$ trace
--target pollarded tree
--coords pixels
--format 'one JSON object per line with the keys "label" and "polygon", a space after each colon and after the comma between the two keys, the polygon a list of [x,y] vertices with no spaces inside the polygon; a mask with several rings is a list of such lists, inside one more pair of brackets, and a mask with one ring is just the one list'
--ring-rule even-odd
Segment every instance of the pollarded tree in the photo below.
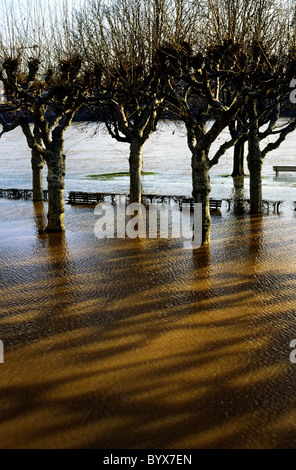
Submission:
{"label": "pollarded tree", "polygon": [[[243,84],[239,46],[228,40],[223,44],[210,48],[206,54],[194,53],[190,46],[186,43],[181,44],[177,47],[173,46],[166,58],[167,66],[173,66],[171,57],[175,57],[174,62],[178,59],[181,66],[175,76],[174,83],[168,78],[168,93],[167,98],[185,124],[187,131],[187,138],[188,146],[191,152],[192,182],[192,194],[195,202],[202,204],[202,244],[207,246],[210,242],[210,228],[211,224],[209,198],[211,189],[209,171],[216,164],[227,149],[236,143],[240,136],[239,132],[235,132],[232,139],[220,146],[215,154],[211,156],[210,152],[212,145],[217,139],[223,130],[228,127],[246,103],[248,90]],[[237,77],[231,93],[224,93],[225,82],[230,73]]]}
{"label": "pollarded tree", "polygon": [[244,39],[249,26],[250,14],[247,2],[240,0],[232,2],[225,0],[213,0],[209,2],[201,0],[196,2],[181,2],[186,6],[190,4],[190,8],[184,8],[180,10],[179,21],[185,34],[181,39],[170,34],[167,46],[162,48],[162,60],[164,72],[167,76],[166,98],[175,114],[184,121],[187,131],[187,141],[191,154],[192,178],[192,194],[195,201],[202,204],[202,244],[207,246],[210,242],[210,230],[211,222],[209,204],[209,197],[211,189],[209,172],[213,165],[217,164],[220,158],[228,148],[236,144],[242,135],[239,129],[234,129],[230,140],[221,145],[215,154],[211,155],[212,144],[217,140],[222,131],[230,125],[236,118],[241,109],[245,106],[249,91],[245,84],[245,76],[247,72],[247,66],[244,48]]}
{"label": "pollarded tree", "polygon": [[[12,36],[13,44],[9,44],[10,55],[6,54],[3,69],[3,77],[7,102],[17,107],[18,111],[12,126],[8,126],[3,122],[5,132],[18,125],[22,128],[33,157],[39,160],[40,171],[44,161],[48,169],[47,177],[48,185],[48,218],[47,231],[61,231],[65,230],[64,219],[64,184],[65,170],[64,139],[65,132],[79,108],[94,98],[97,103],[101,100],[98,98],[100,83],[95,70],[90,66],[86,66],[79,53],[79,44],[72,42],[72,24],[67,9],[55,14],[48,4],[47,15],[43,18],[36,14],[36,31],[31,24],[13,24],[13,29],[7,33],[8,40]],[[16,51],[34,50],[33,57],[27,57],[28,61]],[[35,51],[35,33],[40,37],[40,44]],[[37,179],[41,191],[41,170]],[[1,49],[6,51],[7,47],[6,42]],[[67,7],[67,1],[61,3]],[[46,19],[48,28],[44,26]],[[33,5],[38,7],[38,2]],[[15,43],[20,43],[16,48]]]}
{"label": "pollarded tree", "polygon": [[[166,58],[169,65],[180,64],[176,69],[174,80],[168,79],[169,99],[186,125],[188,145],[192,155],[192,172],[193,194],[195,202],[202,203],[203,219],[203,227],[202,244],[207,245],[210,241],[210,226],[211,222],[209,208],[210,181],[209,172],[226,150],[248,136],[249,142],[249,161],[251,192],[255,195],[255,185],[258,189],[258,181],[254,175],[258,175],[258,166],[250,164],[250,155],[254,153],[254,129],[258,120],[265,114],[274,115],[273,110],[280,104],[282,97],[279,91],[285,89],[285,84],[279,85],[283,77],[282,62],[279,51],[283,51],[286,35],[276,17],[275,2],[262,0],[247,2],[240,0],[232,3],[227,0],[212,0],[207,11],[205,3],[205,25],[200,20],[198,27],[203,31],[201,25],[209,31],[208,36],[201,34],[202,38],[206,37],[208,43],[172,44]],[[260,26],[269,34],[268,38],[272,53],[269,58],[265,56],[259,41],[257,28],[253,31],[254,12],[259,8]],[[221,145],[215,155],[211,155],[210,151],[213,143],[224,128],[232,126],[231,139]],[[260,100],[264,97],[265,107],[259,114],[250,115],[250,103]],[[240,113],[247,113],[247,132],[244,126],[233,127],[233,123],[238,119]],[[268,131],[274,132],[273,122],[269,118],[265,122],[269,122]],[[269,11],[263,12],[262,7],[268,3]],[[274,20],[271,26],[267,20]],[[280,26],[275,35],[276,25]],[[282,137],[291,127],[284,131]]]}
{"label": "pollarded tree", "polygon": [[[42,141],[40,128],[37,123],[45,118],[46,108],[44,105],[37,102],[29,103],[26,99],[26,93],[33,94],[36,96],[40,96],[43,90],[43,83],[36,77],[39,67],[39,59],[29,59],[27,72],[22,71],[20,67],[21,61],[20,55],[16,58],[6,57],[2,66],[0,78],[3,82],[4,92],[7,102],[0,105],[0,112],[11,114],[11,122],[6,122],[3,116],[0,116],[0,122],[2,125],[1,137],[4,133],[11,131],[20,125],[19,118],[26,119],[30,124],[33,120],[33,133],[36,137],[36,141],[41,145]],[[43,173],[44,161],[43,156],[35,149],[31,149],[31,156],[33,199],[35,201],[40,201],[44,199],[43,192]]]}
{"label": "pollarded tree", "polygon": [[[289,97],[290,91],[289,87],[291,80],[295,78],[296,68],[295,29],[291,30],[288,20],[290,13],[287,9],[280,11],[272,11],[272,15],[276,14],[273,18],[272,29],[268,35],[261,36],[260,17],[258,19],[257,36],[253,51],[254,57],[260,65],[260,72],[256,78],[258,88],[260,88],[263,74],[269,80],[274,82],[273,91],[270,97],[275,106],[273,111],[266,113],[266,102],[262,93],[257,99],[250,100],[248,104],[248,112],[249,122],[253,122],[248,133],[248,164],[250,175],[250,209],[252,213],[262,213],[262,179],[261,175],[264,159],[269,152],[278,148],[285,139],[287,135],[296,129],[296,119],[292,117],[282,124],[281,117],[281,111]],[[276,136],[276,139],[268,143],[262,148],[263,139]],[[262,111],[265,111],[261,119]]]}
{"label": "pollarded tree", "polygon": [[[211,10],[216,19],[216,25],[221,24],[218,20],[230,10],[230,6],[235,9],[230,16],[232,25],[238,24],[244,16],[244,12],[248,12],[248,17],[245,23],[250,26],[244,32],[244,49],[247,67],[244,82],[249,91],[247,104],[242,110],[236,122],[232,122],[229,127],[232,136],[238,133],[240,137],[236,144],[237,160],[242,158],[242,150],[246,141],[248,142],[248,167],[250,175],[250,213],[262,213],[262,167],[265,156],[271,151],[279,147],[289,133],[295,131],[295,119],[288,120],[284,125],[281,121],[281,111],[289,95],[289,84],[295,73],[295,28],[292,14],[288,4],[272,0],[238,0],[232,3],[227,0],[215,0],[216,4]],[[262,149],[262,142],[268,137],[276,137],[274,141],[269,143]]]}
{"label": "pollarded tree", "polygon": [[28,146],[42,156],[47,164],[48,172],[47,180],[48,184],[48,224],[46,230],[52,232],[65,230],[64,219],[65,158],[64,151],[64,138],[65,132],[70,125],[76,113],[93,95],[93,87],[97,82],[95,74],[83,70],[83,63],[80,57],[75,56],[61,61],[56,70],[48,69],[45,79],[45,89],[41,96],[33,95],[26,93],[26,99],[32,106],[35,102],[37,107],[45,106],[54,116],[53,118],[45,114],[35,114],[36,127],[40,130],[37,134],[33,132],[26,118],[20,117],[19,121],[27,140]]}
{"label": "pollarded tree", "polygon": [[[64,135],[79,108],[87,103],[95,94],[93,86],[98,90],[96,74],[84,69],[82,60],[78,55],[62,60],[54,69],[48,68],[45,77],[35,79],[34,86],[27,87],[27,76],[24,82],[16,66],[7,73],[6,84],[7,99],[19,103],[19,111],[12,126],[4,127],[4,131],[20,125],[32,152],[41,157],[46,163],[48,170],[47,180],[48,184],[48,222],[46,230],[52,232],[64,230],[64,189],[65,165],[64,144]],[[33,128],[30,124],[29,116],[33,118]],[[36,77],[39,64],[35,63],[36,69]],[[100,101],[96,95],[95,101]],[[7,63],[5,67],[7,72]]]}
{"label": "pollarded tree", "polygon": [[[67,25],[70,21],[68,8],[68,0],[60,0],[58,7],[53,8],[50,1],[45,0],[41,3],[36,0],[27,0],[18,5],[16,10],[12,3],[4,3],[1,13],[3,22],[0,34],[0,60],[1,64],[0,77],[3,84],[6,100],[5,104],[0,105],[0,112],[10,114],[10,124],[6,122],[3,115],[1,116],[2,134],[11,130],[18,126],[20,117],[33,127],[32,132],[37,143],[42,146],[42,134],[39,123],[47,119],[46,114],[48,110],[47,106],[40,98],[44,92],[46,84],[43,78],[51,63],[56,63],[62,48],[69,48],[68,44],[70,37]],[[31,151],[32,178],[33,186],[33,201],[43,200],[43,178],[44,158],[34,147]],[[55,121],[48,121],[49,129]]]}
{"label": "pollarded tree", "polygon": [[[285,139],[287,135],[296,129],[296,118],[287,119],[283,124],[281,117],[283,108],[288,99],[290,91],[289,86],[291,80],[295,75],[295,42],[291,40],[295,34],[289,25],[290,12],[279,4],[270,0],[253,0],[253,30],[249,42],[248,54],[250,71],[246,79],[246,84],[254,93],[250,95],[245,111],[248,123],[245,129],[245,134],[241,141],[248,140],[248,167],[250,175],[250,213],[262,213],[262,168],[264,159],[269,152],[278,148]],[[263,141],[268,137],[272,137],[274,141],[267,143],[263,148]]]}
{"label": "pollarded tree", "polygon": [[141,202],[141,176],[143,160],[143,146],[155,130],[165,108],[165,95],[164,91],[167,81],[167,77],[163,72],[163,65],[157,52],[166,34],[169,23],[169,13],[176,19],[174,12],[178,1],[172,2],[165,0],[149,0],[145,2],[122,0],[116,0],[104,7],[102,16],[100,8],[101,4],[96,1],[91,4],[91,10],[86,12],[84,17],[79,16],[79,21],[81,33],[81,43],[84,42],[84,53],[90,63],[96,62],[101,74],[103,85],[110,98],[103,108],[105,124],[112,138],[129,144],[130,198],[131,202]]}

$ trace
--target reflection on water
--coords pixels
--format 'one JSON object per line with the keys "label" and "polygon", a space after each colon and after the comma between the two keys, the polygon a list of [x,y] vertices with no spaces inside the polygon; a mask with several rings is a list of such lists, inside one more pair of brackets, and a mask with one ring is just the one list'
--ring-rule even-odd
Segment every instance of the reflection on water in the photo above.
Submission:
{"label": "reflection on water", "polygon": [[34,203],[33,201],[34,217],[34,221],[37,233],[40,234],[44,232],[46,228],[47,224],[47,219],[45,215],[44,201],[35,201]]}
{"label": "reflection on water", "polygon": [[238,216],[213,216],[211,248],[190,252],[177,240],[97,240],[93,233],[95,219],[91,208],[66,206],[67,233],[63,235],[42,233],[48,207],[27,202],[2,200],[0,204],[2,223],[0,229],[1,270],[0,285],[0,336],[5,346],[5,363],[1,364],[0,387],[0,447],[6,448],[295,448],[296,400],[295,396],[296,368],[289,361],[291,339],[296,338],[295,314],[296,298],[296,280],[295,219],[293,215],[260,217]]}
{"label": "reflection on water", "polygon": [[232,178],[233,182],[233,188],[231,196],[230,196],[233,201],[233,212],[236,214],[242,214],[246,209],[244,200],[246,197],[246,192],[244,187],[245,183],[245,179],[243,175],[239,177],[234,177]]}

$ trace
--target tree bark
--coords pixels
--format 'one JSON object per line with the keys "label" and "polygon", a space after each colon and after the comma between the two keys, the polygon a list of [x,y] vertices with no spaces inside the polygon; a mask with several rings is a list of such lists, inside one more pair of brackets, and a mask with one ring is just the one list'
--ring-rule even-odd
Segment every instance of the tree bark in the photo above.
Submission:
{"label": "tree bark", "polygon": [[202,203],[202,246],[209,245],[210,243],[210,230],[211,226],[210,207],[209,199],[211,188],[210,184],[209,169],[209,164],[207,159],[207,155],[206,151],[200,151],[196,149],[192,153],[192,180],[193,188],[192,195],[195,203]]}
{"label": "tree bark", "polygon": [[43,188],[43,175],[44,161],[42,156],[37,150],[33,149],[32,148],[31,155],[32,176],[33,192],[33,201],[43,201],[44,199]]}
{"label": "tree bark", "polygon": [[65,173],[65,156],[62,151],[55,153],[47,160],[48,172],[47,180],[48,182],[48,222],[46,230],[48,232],[62,232],[65,230],[64,215],[64,191],[65,185],[64,181]]}
{"label": "tree bark", "polygon": [[249,131],[248,142],[248,164],[250,176],[250,214],[259,214],[263,212],[262,205],[262,167],[263,161],[260,148],[259,127],[258,120],[255,120],[256,116],[256,101],[250,101],[248,108],[249,112],[249,117],[250,121],[254,120],[254,124],[250,127]]}
{"label": "tree bark", "polygon": [[132,139],[130,146],[129,168],[130,170],[130,202],[134,202],[141,203],[141,178],[143,158],[143,141],[138,137]]}
{"label": "tree bark", "polygon": [[233,171],[231,176],[234,177],[239,177],[244,176],[244,140],[240,140],[234,145],[233,164]]}
{"label": "tree bark", "polygon": [[259,214],[263,212],[262,205],[262,171],[261,152],[257,153],[252,153],[251,160],[252,160],[249,165],[250,177],[250,214]]}

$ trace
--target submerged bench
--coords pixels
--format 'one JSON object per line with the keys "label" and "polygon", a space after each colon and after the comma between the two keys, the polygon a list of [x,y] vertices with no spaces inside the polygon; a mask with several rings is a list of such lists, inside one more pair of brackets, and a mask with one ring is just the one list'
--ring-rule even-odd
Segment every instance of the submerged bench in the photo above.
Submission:
{"label": "submerged bench", "polygon": [[222,203],[222,200],[211,199],[210,197],[210,210],[215,211],[220,211]]}
{"label": "submerged bench", "polygon": [[[280,205],[285,201],[279,200],[275,201],[269,200],[262,200],[262,203],[263,207],[266,207],[268,213],[271,205],[273,208],[274,212],[279,213],[279,211]],[[241,204],[239,205],[243,206],[246,204],[250,205],[250,199],[246,199],[236,198],[238,199],[233,198],[229,198],[224,200],[228,203],[228,210],[230,210],[232,205],[233,206],[236,204]],[[295,202],[295,211],[296,209],[296,200]]]}
{"label": "submerged bench", "polygon": [[264,200],[262,202],[267,208],[268,213],[269,211],[270,206],[274,206],[273,207],[274,212],[279,213],[279,209],[280,205],[285,201],[280,200],[276,201]]}
{"label": "submerged bench", "polygon": [[[222,200],[219,200],[210,198],[209,205],[210,203],[210,211],[220,212],[222,203]],[[182,198],[179,203],[181,207],[182,204],[190,204],[190,207],[193,208],[194,201],[193,198]]]}
{"label": "submerged bench", "polygon": [[280,171],[287,172],[295,172],[296,170],[296,166],[286,166],[276,165],[278,166],[273,166],[273,169],[276,173],[276,177],[278,176]]}
{"label": "submerged bench", "polygon": [[[22,189],[11,188],[7,189],[0,189],[0,197],[2,197],[14,199],[29,199],[33,198],[33,190],[31,189]],[[48,190],[43,190],[44,200],[48,200]]]}
{"label": "submerged bench", "polygon": [[95,193],[81,192],[71,191],[73,192],[69,192],[68,199],[67,203],[72,204],[96,204],[104,201],[104,196],[106,196],[102,193]]}

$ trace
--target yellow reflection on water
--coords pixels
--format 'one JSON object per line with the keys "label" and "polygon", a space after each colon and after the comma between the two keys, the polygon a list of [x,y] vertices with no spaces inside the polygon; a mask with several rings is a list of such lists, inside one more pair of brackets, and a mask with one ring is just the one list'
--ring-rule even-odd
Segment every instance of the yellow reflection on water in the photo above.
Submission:
{"label": "yellow reflection on water", "polygon": [[[65,216],[74,218],[66,235],[47,235],[42,232],[45,207],[33,209],[28,202],[21,213],[28,226],[24,238],[2,236],[1,253],[0,336],[5,346],[5,363],[0,365],[0,446],[4,448],[281,448],[295,447],[295,394],[296,368],[289,362],[290,342],[295,336],[296,278],[295,219],[288,216],[226,218],[213,224],[211,248],[188,252],[179,241],[147,240],[96,240],[91,229],[92,213],[89,209],[73,209]],[[6,226],[9,231],[9,214],[5,214]]]}

